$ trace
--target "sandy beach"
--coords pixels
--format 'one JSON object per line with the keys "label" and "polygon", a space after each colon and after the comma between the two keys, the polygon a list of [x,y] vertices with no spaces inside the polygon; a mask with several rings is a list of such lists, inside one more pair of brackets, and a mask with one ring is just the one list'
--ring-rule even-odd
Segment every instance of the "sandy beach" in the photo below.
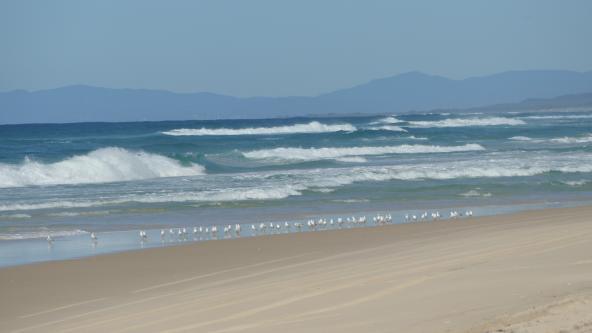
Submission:
{"label": "sandy beach", "polygon": [[379,227],[268,236],[216,241],[112,254],[74,260],[41,263],[0,269],[0,332],[360,332],[592,332],[592,207],[541,210],[507,215]]}

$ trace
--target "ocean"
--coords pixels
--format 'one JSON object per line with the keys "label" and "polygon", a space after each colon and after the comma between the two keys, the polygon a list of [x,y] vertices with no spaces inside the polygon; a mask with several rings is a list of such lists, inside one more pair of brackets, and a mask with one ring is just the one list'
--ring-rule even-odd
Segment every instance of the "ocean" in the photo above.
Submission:
{"label": "ocean", "polygon": [[[471,210],[480,215],[525,209],[586,204],[592,199],[592,110],[489,113],[434,113],[355,117],[307,117],[283,119],[10,125],[0,125],[0,266],[74,257],[176,243],[181,240],[159,240],[160,229],[205,227],[242,224],[244,235],[253,235],[248,229],[251,224],[296,222],[311,219],[383,214],[392,214],[394,223],[404,223],[403,214],[430,211]],[[140,243],[137,230],[148,230],[148,240]],[[98,234],[99,241],[90,245],[90,232]],[[45,238],[49,235],[55,240],[49,245]]]}

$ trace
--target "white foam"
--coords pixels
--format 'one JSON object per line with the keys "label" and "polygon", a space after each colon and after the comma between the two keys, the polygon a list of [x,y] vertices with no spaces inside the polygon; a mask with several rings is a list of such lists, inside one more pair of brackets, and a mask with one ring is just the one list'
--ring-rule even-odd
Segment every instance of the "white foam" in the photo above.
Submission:
{"label": "white foam", "polygon": [[[433,160],[421,160],[417,163],[377,166],[370,165],[350,167],[264,171],[256,172],[218,175],[225,185],[217,186],[213,189],[192,188],[164,191],[156,191],[148,193],[134,192],[123,196],[119,195],[111,198],[78,198],[67,200],[52,199],[55,201],[30,200],[16,203],[5,203],[0,206],[0,211],[33,210],[37,209],[104,206],[132,203],[155,203],[184,202],[194,203],[205,202],[230,202],[242,200],[272,200],[301,195],[306,190],[322,192],[359,182],[381,182],[395,180],[417,180],[432,179],[437,180],[508,177],[526,177],[544,174],[549,172],[572,173],[592,173],[592,154],[583,152],[558,153],[534,152],[509,152],[507,153],[485,154],[480,158],[457,156],[453,159],[438,162]],[[485,192],[482,196],[490,195]]]}
{"label": "white foam", "polygon": [[[280,199],[292,196],[301,195],[301,191],[308,189],[308,187],[298,184],[280,184],[273,186],[267,186],[225,189],[196,192],[149,193],[145,194],[135,194],[108,199],[82,200],[77,201],[67,200],[44,202],[18,203],[0,205],[0,211],[9,211],[51,209],[84,208],[106,206],[118,205],[126,203],[148,203],[146,204],[177,202],[223,202],[257,200],[265,200]],[[67,215],[64,212],[58,213],[63,217]]]}
{"label": "white foam", "polygon": [[352,124],[324,124],[317,121],[313,121],[306,124],[297,124],[284,126],[268,127],[244,128],[235,129],[229,128],[225,128],[211,129],[207,128],[193,129],[183,128],[162,132],[162,134],[176,136],[211,136],[209,135],[222,136],[249,135],[272,135],[285,134],[308,133],[323,133],[338,132],[342,131],[347,132],[353,132],[357,130]]}
{"label": "white foam", "polygon": [[46,238],[47,236],[51,236],[54,238],[61,237],[74,236],[84,234],[88,232],[78,229],[73,230],[51,231],[33,231],[14,233],[0,233],[0,240],[16,240],[33,239]]}
{"label": "white foam", "polygon": [[335,189],[329,188],[312,188],[309,190],[313,192],[326,193],[330,193],[335,191]]}
{"label": "white foam", "polygon": [[20,214],[18,213],[16,214],[0,215],[0,219],[27,219],[31,218],[31,215],[27,214]]}
{"label": "white foam", "polygon": [[508,138],[511,140],[518,141],[532,141],[532,138],[524,136],[516,136]]}
{"label": "white foam", "polygon": [[372,130],[381,130],[388,131],[403,132],[407,132],[407,130],[399,126],[389,125],[382,125],[384,126],[370,127],[367,129]]}
{"label": "white foam", "polygon": [[323,148],[287,148],[283,147],[271,149],[256,150],[242,153],[246,158],[255,159],[266,159],[279,161],[286,160],[309,161],[331,159],[342,159],[348,157],[393,154],[439,153],[486,150],[479,144],[466,144],[461,146],[445,146],[423,145],[408,145],[390,146],[368,147],[345,147]]}
{"label": "white foam", "polygon": [[61,212],[51,213],[47,214],[50,216],[59,217],[67,217],[88,216],[97,216],[106,215],[110,214],[110,211],[106,210],[102,211],[87,211],[75,212],[65,211]]}
{"label": "white foam", "polygon": [[470,197],[476,197],[481,196],[481,193],[476,190],[470,190],[466,192],[460,194],[461,196]]}
{"label": "white foam", "polygon": [[527,119],[538,119],[542,120],[547,119],[583,119],[592,118],[592,114],[584,114],[580,115],[554,115],[534,116],[525,116],[520,118]]}
{"label": "white foam", "polygon": [[345,157],[336,158],[336,161],[344,162],[349,163],[364,163],[368,161],[364,158],[359,156],[347,156]]}
{"label": "white foam", "polygon": [[469,197],[491,197],[492,195],[492,194],[488,192],[486,193],[482,193],[477,190],[474,189],[460,194],[460,196]]}
{"label": "white foam", "polygon": [[568,144],[573,144],[592,143],[592,134],[589,134],[585,136],[575,137],[562,137],[546,139],[535,139],[528,137],[522,136],[518,136],[510,137],[509,140],[520,141],[526,141],[534,143],[545,143]]}
{"label": "white foam", "polygon": [[184,166],[175,160],[164,156],[139,151],[135,152],[120,148],[111,147],[96,150],[84,155],[75,156],[59,162],[51,163],[42,163],[27,159],[22,163],[18,165],[0,163],[0,188],[39,185],[74,184],[112,182],[136,180],[164,177],[189,176],[200,175],[204,173],[204,168],[196,164]]}
{"label": "white foam", "polygon": [[583,180],[571,181],[563,181],[561,182],[569,186],[576,187],[582,186],[588,183],[590,181],[586,180],[585,180],[581,179]]}
{"label": "white foam", "polygon": [[555,138],[548,140],[551,142],[563,144],[572,144],[587,143],[591,143],[592,141],[592,135],[588,134],[590,135],[579,137],[567,137]]}
{"label": "white foam", "polygon": [[508,126],[522,125],[526,124],[523,120],[501,117],[491,117],[487,118],[451,118],[442,120],[432,121],[410,121],[409,124],[411,127],[428,128],[437,127],[435,128],[454,127],[460,127],[483,126],[491,126],[510,125]]}
{"label": "white foam", "polygon": [[334,201],[332,202],[347,203],[363,203],[371,201],[367,199],[336,199],[331,201]]}
{"label": "white foam", "polygon": [[383,118],[371,123],[369,123],[373,125],[378,124],[394,124],[403,122],[405,122],[393,116],[389,116],[384,118]]}

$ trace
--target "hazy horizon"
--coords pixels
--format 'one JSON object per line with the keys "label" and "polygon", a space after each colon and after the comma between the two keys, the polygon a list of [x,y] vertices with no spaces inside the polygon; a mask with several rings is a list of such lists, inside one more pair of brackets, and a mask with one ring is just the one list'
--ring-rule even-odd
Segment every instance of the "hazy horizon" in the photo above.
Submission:
{"label": "hazy horizon", "polygon": [[242,98],[261,97],[317,97],[326,94],[338,91],[345,90],[376,81],[387,79],[407,74],[418,73],[426,76],[442,78],[454,81],[461,81],[471,79],[484,78],[507,73],[518,72],[570,72],[582,74],[592,72],[592,70],[577,71],[561,69],[543,69],[521,70],[515,70],[512,69],[504,71],[481,75],[476,75],[459,78],[455,78],[429,73],[419,70],[415,70],[404,72],[373,78],[363,82],[354,83],[352,86],[337,87],[311,95],[297,95],[275,96],[265,96],[261,95],[247,96],[237,96],[210,91],[175,91],[167,89],[149,88],[119,87],[105,86],[101,86],[83,83],[74,83],[58,86],[39,89],[27,89],[19,88],[7,90],[1,90],[0,93],[7,93],[16,91],[37,92],[72,87],[78,86],[119,90],[137,90],[158,91],[183,94],[204,93]]}
{"label": "hazy horizon", "polygon": [[312,96],[357,85],[371,80],[414,71],[455,79],[485,76],[510,70],[556,69],[582,72],[591,71],[592,45],[586,42],[592,23],[588,18],[592,4],[583,0],[564,3],[549,1],[458,1],[453,4],[430,1],[414,2],[371,1],[367,2],[340,1],[283,3],[271,1],[232,2],[222,1],[178,1],[170,2],[140,1],[118,2],[114,1],[84,2],[60,0],[51,2],[33,1],[8,1],[0,4],[0,39],[7,51],[0,62],[0,91],[49,89],[77,84],[111,88],[151,89],[178,92],[208,92],[239,97],[256,96]]}

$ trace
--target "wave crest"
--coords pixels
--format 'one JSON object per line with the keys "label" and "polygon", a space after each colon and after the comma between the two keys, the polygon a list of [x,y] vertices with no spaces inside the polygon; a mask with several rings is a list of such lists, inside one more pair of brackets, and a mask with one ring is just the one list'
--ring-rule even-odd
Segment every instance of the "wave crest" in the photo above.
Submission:
{"label": "wave crest", "polygon": [[585,119],[592,118],[592,114],[582,114],[578,115],[549,115],[529,116],[524,116],[520,118],[527,119],[535,119],[539,120],[550,119]]}
{"label": "wave crest", "polygon": [[367,128],[370,130],[379,130],[388,131],[403,132],[407,132],[407,130],[399,126],[389,125],[382,125],[384,126],[373,127]]}
{"label": "wave crest", "polygon": [[226,128],[210,129],[206,128],[196,129],[180,128],[162,132],[162,134],[174,136],[224,136],[247,135],[269,135],[286,134],[309,133],[323,133],[338,132],[342,131],[347,132],[353,132],[357,130],[357,128],[350,124],[324,124],[317,121],[313,121],[306,124],[298,124],[282,126],[268,127],[237,128],[239,129]]}
{"label": "wave crest", "polygon": [[405,121],[395,118],[397,117],[391,116],[389,116],[378,120],[371,123],[369,124],[394,124],[403,122]]}
{"label": "wave crest", "polygon": [[592,173],[592,153],[564,154],[550,154],[544,155],[525,153],[487,156],[477,159],[458,160],[454,159],[444,162],[432,162],[396,165],[347,167],[338,168],[298,169],[222,175],[228,185],[210,189],[200,187],[182,188],[175,187],[168,191],[134,192],[124,196],[119,195],[97,198],[80,196],[55,199],[27,200],[22,202],[0,203],[0,211],[13,211],[114,206],[129,203],[149,204],[175,202],[179,203],[222,202],[229,202],[247,200],[274,200],[303,195],[304,191],[329,192],[346,185],[361,182],[377,182],[395,180],[423,180],[427,179],[440,180],[509,177],[526,177],[540,175],[550,172],[571,173]]}
{"label": "wave crest", "polygon": [[510,137],[509,139],[515,141],[532,141],[533,139],[529,137],[525,136],[512,136],[514,137]]}
{"label": "wave crest", "polygon": [[588,134],[590,135],[579,137],[563,137],[550,139],[551,142],[563,144],[571,144],[588,143],[592,143],[592,135]]}
{"label": "wave crest", "polygon": [[566,144],[575,144],[592,143],[592,134],[588,134],[588,135],[576,137],[567,137],[569,136],[546,139],[534,139],[529,137],[521,136],[517,136],[511,137],[508,139],[515,141],[526,141],[534,143],[543,143]]}
{"label": "wave crest", "polygon": [[467,144],[460,146],[445,146],[423,145],[407,145],[391,146],[369,147],[351,147],[329,148],[288,148],[284,147],[251,151],[242,153],[246,158],[253,159],[288,160],[309,161],[331,159],[338,159],[342,161],[349,161],[345,158],[350,158],[359,156],[397,154],[439,153],[469,151],[474,151],[485,150],[485,148],[478,144]]}
{"label": "wave crest", "polygon": [[507,125],[511,126],[522,125],[526,124],[523,120],[501,117],[491,117],[487,118],[451,118],[442,120],[432,121],[410,121],[409,124],[412,127],[429,128],[434,127],[438,128],[449,127],[459,127],[482,126],[492,126]]}
{"label": "wave crest", "polygon": [[163,156],[140,151],[134,152],[122,148],[110,147],[96,150],[84,155],[75,156],[59,162],[45,164],[27,159],[20,165],[0,164],[0,188],[39,185],[98,183],[126,181],[165,177],[188,176],[200,175],[204,173],[204,167],[194,164],[183,166],[176,160]]}

